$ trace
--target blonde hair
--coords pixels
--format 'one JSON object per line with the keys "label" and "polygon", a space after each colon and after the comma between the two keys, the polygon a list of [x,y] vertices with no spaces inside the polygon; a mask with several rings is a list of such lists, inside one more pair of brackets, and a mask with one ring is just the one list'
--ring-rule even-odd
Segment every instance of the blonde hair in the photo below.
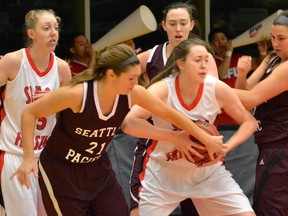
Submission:
{"label": "blonde hair", "polygon": [[33,29],[36,25],[39,19],[39,15],[40,16],[45,13],[49,13],[55,16],[56,19],[58,23],[59,26],[61,22],[61,18],[57,16],[53,9],[36,9],[34,10],[30,10],[25,16],[25,28],[24,37],[25,45],[26,47],[30,47],[32,45],[33,41],[28,35],[27,32],[29,29]]}

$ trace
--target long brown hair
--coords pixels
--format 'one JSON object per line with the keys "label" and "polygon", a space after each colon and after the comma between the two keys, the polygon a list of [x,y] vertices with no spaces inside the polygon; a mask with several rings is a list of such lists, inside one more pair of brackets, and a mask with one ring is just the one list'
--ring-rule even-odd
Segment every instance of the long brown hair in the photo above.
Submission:
{"label": "long brown hair", "polygon": [[179,74],[179,69],[176,63],[178,60],[183,61],[185,61],[187,56],[190,51],[191,47],[198,45],[204,46],[207,49],[208,53],[211,48],[208,43],[199,38],[195,37],[194,37],[183,41],[178,45],[174,48],[169,58],[168,59],[166,64],[164,68],[161,73],[160,73],[150,82],[149,86],[167,77],[174,72],[178,72]]}

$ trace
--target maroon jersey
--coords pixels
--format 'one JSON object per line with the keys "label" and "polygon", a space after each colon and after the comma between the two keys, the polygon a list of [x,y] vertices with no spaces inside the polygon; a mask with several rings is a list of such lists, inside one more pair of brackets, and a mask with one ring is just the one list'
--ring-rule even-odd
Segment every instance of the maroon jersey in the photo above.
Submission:
{"label": "maroon jersey", "polygon": [[40,156],[39,169],[39,183],[43,200],[47,215],[89,215],[98,215],[100,211],[102,215],[115,215],[115,211],[121,216],[127,216],[127,204],[121,188],[112,169],[110,160],[105,150],[108,144],[122,123],[124,118],[130,109],[130,95],[118,95],[115,100],[114,105],[110,114],[106,116],[102,114],[99,103],[97,91],[97,81],[84,82],[83,100],[81,111],[77,114],[68,109],[61,111],[55,127],[45,147]]}
{"label": "maroon jersey", "polygon": [[[276,96],[260,105],[256,109],[255,113],[255,117],[258,121],[259,125],[257,130],[255,133],[255,143],[258,144],[269,143],[273,142],[274,143],[276,142],[280,144],[283,142],[287,144],[288,134],[288,114],[287,116],[288,108],[288,92],[286,91]],[[268,77],[272,72],[275,65],[276,64],[280,63],[281,59],[278,57],[272,60],[265,74],[263,75],[262,80]]]}
{"label": "maroon jersey", "polygon": [[146,69],[149,79],[150,80],[151,80],[157,75],[161,72],[164,67],[166,63],[166,58],[168,58],[164,55],[162,54],[166,53],[166,47],[167,43],[166,43],[155,46],[152,50],[150,56],[149,55],[150,61],[149,59],[146,65]]}
{"label": "maroon jersey", "polygon": [[84,108],[78,113],[74,113],[70,108],[60,112],[56,125],[48,141],[45,149],[42,153],[42,155],[48,154],[56,156],[60,160],[67,163],[80,164],[95,162],[101,159],[102,154],[103,155],[107,156],[105,149],[114,135],[121,125],[126,115],[130,109],[130,105],[129,96],[125,95],[118,95],[115,101],[112,111],[108,116],[104,116],[101,111],[97,94],[92,93],[97,91],[97,82],[89,81],[88,83],[87,94],[84,89]]}

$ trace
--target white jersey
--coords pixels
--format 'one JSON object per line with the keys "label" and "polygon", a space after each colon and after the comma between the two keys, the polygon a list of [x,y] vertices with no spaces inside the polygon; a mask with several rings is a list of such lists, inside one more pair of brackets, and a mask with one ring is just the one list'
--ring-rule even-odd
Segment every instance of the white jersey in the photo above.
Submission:
{"label": "white jersey", "polygon": [[[34,64],[30,56],[28,49],[22,49],[22,55],[23,55],[20,68],[15,78],[11,81],[7,81],[5,92],[4,91],[3,104],[4,108],[1,111],[2,123],[1,121],[0,144],[0,149],[7,152],[15,154],[22,155],[23,151],[21,143],[20,122],[22,110],[29,104],[33,102],[33,95],[37,94],[37,92],[52,91],[60,87],[60,84],[56,57],[54,53],[50,53],[50,61],[47,69],[43,72],[39,71]],[[44,147],[48,138],[49,137],[56,122],[55,114],[38,120],[37,121],[34,139],[34,153],[37,158]]]}
{"label": "white jersey", "polygon": [[[212,166],[198,168],[192,163],[182,157],[178,150],[172,143],[160,141],[153,141],[147,151],[148,157],[144,159],[143,171],[140,176],[142,186],[139,194],[140,198],[139,207],[139,216],[150,215],[150,216],[165,215],[169,215],[177,206],[181,201],[187,198],[191,198],[198,211],[199,215],[208,216],[213,215],[218,216],[239,214],[243,212],[253,212],[248,199],[239,186],[231,176],[231,172],[227,171],[221,161]],[[165,79],[168,89],[167,104],[181,112],[192,120],[205,120],[213,123],[216,117],[221,111],[216,99],[215,92],[215,86],[218,81],[214,77],[207,75],[204,82],[199,88],[197,98],[192,105],[185,104],[181,97],[176,75],[172,75]],[[169,122],[163,120],[156,116],[152,116],[154,125],[163,128],[171,130],[179,130]]]}
{"label": "white jersey", "polygon": [[[214,122],[218,114],[222,112],[217,102],[215,94],[215,86],[217,79],[209,75],[206,76],[204,83],[200,85],[196,101],[191,105],[186,105],[181,98],[179,87],[177,84],[177,76],[171,75],[163,80],[167,83],[168,91],[168,95],[166,103],[173,108],[181,112],[190,119],[194,121],[198,120],[207,121],[210,123]],[[150,153],[150,157],[159,160],[165,161],[171,163],[175,165],[186,166],[194,166],[189,162],[178,154],[179,153],[174,145],[171,143],[163,141],[157,141],[157,144],[154,143],[153,152]],[[162,119],[155,115],[153,115],[152,118],[155,126],[156,126],[170,130],[178,130],[178,128],[170,123]]]}

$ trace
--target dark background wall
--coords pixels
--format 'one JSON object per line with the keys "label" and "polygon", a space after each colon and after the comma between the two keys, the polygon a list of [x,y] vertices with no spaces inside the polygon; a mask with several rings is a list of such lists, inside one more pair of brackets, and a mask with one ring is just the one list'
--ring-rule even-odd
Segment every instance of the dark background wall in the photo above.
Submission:
{"label": "dark background wall", "polygon": [[[30,9],[41,8],[53,8],[62,20],[60,39],[58,47],[55,52],[61,57],[65,56],[65,38],[74,31],[84,30],[83,0],[4,0],[0,0],[0,55],[23,47],[22,30],[25,15]],[[210,16],[211,28],[216,25],[224,25],[231,30],[234,35],[236,36],[245,31],[252,26],[274,12],[279,9],[288,9],[288,1],[278,0],[252,0],[248,1],[238,0],[210,0],[211,9]],[[91,32],[91,42],[95,42],[111,29],[124,19],[141,5],[146,5],[153,13],[158,23],[160,23],[162,18],[162,10],[169,4],[176,1],[168,0],[90,0]],[[161,43],[166,40],[166,36],[159,27],[157,31],[140,37],[135,39],[136,45],[144,50],[150,48],[155,44]],[[204,0],[191,0],[186,2],[192,3],[198,8],[200,21],[203,28],[205,24],[204,19]],[[239,48],[248,52],[254,52],[255,48],[255,44],[250,46]],[[205,35],[201,36],[205,39]]]}

